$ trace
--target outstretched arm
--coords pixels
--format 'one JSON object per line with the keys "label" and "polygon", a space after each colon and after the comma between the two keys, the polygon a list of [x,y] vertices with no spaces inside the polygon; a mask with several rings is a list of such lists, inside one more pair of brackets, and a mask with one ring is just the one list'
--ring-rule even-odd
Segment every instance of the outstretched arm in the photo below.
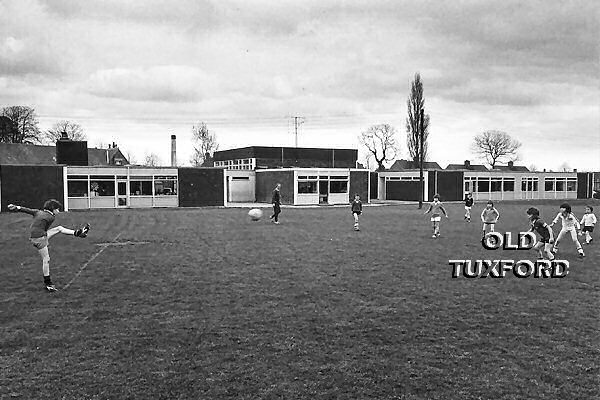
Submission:
{"label": "outstretched arm", "polygon": [[36,210],[25,207],[20,206],[12,204],[10,204],[9,203],[8,208],[10,211],[21,212],[26,213],[31,215],[35,215]]}
{"label": "outstretched arm", "polygon": [[424,215],[429,213],[432,209],[432,205],[430,204],[428,208],[424,213]]}

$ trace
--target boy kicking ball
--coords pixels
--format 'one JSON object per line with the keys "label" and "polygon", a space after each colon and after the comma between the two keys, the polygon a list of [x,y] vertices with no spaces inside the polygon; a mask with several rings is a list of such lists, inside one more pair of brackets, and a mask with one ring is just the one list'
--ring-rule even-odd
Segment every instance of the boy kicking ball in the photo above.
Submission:
{"label": "boy kicking ball", "polygon": [[12,204],[7,205],[9,210],[26,213],[33,216],[33,220],[30,229],[30,241],[37,250],[42,260],[42,267],[45,287],[47,291],[54,292],[58,289],[53,285],[50,275],[49,264],[50,259],[48,247],[50,238],[59,233],[82,238],[86,237],[90,228],[88,223],[82,228],[75,230],[68,229],[61,226],[50,228],[54,221],[57,213],[59,213],[62,206],[57,200],[51,199],[44,203],[43,210],[33,209]]}

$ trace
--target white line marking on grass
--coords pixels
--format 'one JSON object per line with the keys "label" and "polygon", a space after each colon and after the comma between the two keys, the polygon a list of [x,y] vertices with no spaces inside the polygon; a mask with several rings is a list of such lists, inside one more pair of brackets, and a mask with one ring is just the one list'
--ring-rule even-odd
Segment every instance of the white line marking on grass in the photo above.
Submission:
{"label": "white line marking on grass", "polygon": [[[63,290],[66,290],[73,282],[77,277],[81,275],[81,274],[91,262],[99,256],[111,243],[103,243],[101,246],[100,250],[93,255],[80,269],[70,281],[64,286]],[[120,232],[113,240],[112,242],[114,242],[120,237],[123,232]]]}

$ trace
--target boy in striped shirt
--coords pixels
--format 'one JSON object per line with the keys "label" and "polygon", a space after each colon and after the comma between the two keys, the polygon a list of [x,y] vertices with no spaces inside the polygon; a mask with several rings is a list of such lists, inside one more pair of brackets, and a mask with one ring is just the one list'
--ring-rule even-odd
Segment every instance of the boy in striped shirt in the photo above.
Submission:
{"label": "boy in striped shirt", "polygon": [[42,267],[45,287],[47,291],[54,292],[58,289],[53,285],[50,275],[49,264],[50,258],[48,248],[50,238],[59,233],[82,238],[86,238],[91,225],[87,224],[82,228],[75,230],[68,229],[61,226],[50,228],[54,221],[62,206],[57,200],[51,199],[44,203],[43,210],[33,209],[12,204],[7,205],[9,210],[26,213],[33,216],[33,220],[30,227],[30,242],[36,248],[42,259]]}
{"label": "boy in striped shirt", "polygon": [[554,243],[553,252],[557,254],[559,244],[566,235],[570,235],[574,243],[575,243],[579,258],[583,258],[585,255],[581,245],[577,237],[577,232],[580,228],[579,222],[572,212],[571,207],[567,202],[560,205],[560,211],[549,226],[551,227],[560,220],[562,225],[562,227]]}
{"label": "boy in striped shirt", "polygon": [[439,194],[435,194],[432,203],[430,203],[428,210],[424,214],[432,213],[431,221],[432,223],[433,233],[432,238],[436,238],[440,236],[440,228],[441,214],[443,213],[447,219],[448,215],[440,200]]}

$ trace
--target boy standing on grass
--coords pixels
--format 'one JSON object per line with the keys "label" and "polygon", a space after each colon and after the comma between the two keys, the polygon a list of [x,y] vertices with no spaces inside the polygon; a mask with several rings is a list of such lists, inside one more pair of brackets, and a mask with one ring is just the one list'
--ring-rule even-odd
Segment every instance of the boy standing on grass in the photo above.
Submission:
{"label": "boy standing on grass", "polygon": [[572,212],[571,207],[567,202],[560,205],[560,211],[550,225],[550,228],[560,220],[562,224],[562,227],[554,243],[553,253],[557,253],[559,244],[566,235],[570,235],[577,249],[579,258],[583,258],[585,255],[581,245],[577,237],[577,232],[580,228],[579,222]]}
{"label": "boy standing on grass", "polygon": [[428,210],[423,214],[425,215],[432,211],[431,223],[432,222],[433,233],[432,238],[436,238],[440,236],[440,229],[441,213],[443,213],[447,219],[448,215],[440,200],[439,194],[435,194],[432,203],[430,203]]}
{"label": "boy standing on grass", "polygon": [[481,214],[481,220],[483,224],[483,231],[482,236],[484,237],[488,232],[494,232],[496,223],[499,218],[499,212],[494,206],[493,202],[489,199],[485,207]]}
{"label": "boy standing on grass", "polygon": [[275,224],[279,224],[279,220],[278,217],[281,212],[281,207],[280,209],[281,201],[281,197],[280,192],[281,184],[277,182],[275,189],[273,190],[271,203],[273,204],[273,215],[270,216],[270,218]]}
{"label": "boy standing on grass", "polygon": [[468,191],[465,197],[465,214],[464,218],[467,222],[471,222],[471,209],[474,203],[474,200],[471,193],[469,192]]}
{"label": "boy standing on grass", "polygon": [[585,243],[590,244],[593,240],[591,233],[593,232],[595,224],[597,223],[597,219],[593,212],[593,206],[586,206],[585,213],[582,217],[581,221],[582,231],[585,235]]}
{"label": "boy standing on grass", "polygon": [[62,206],[56,199],[50,199],[44,203],[43,210],[32,209],[12,204],[8,205],[8,210],[26,213],[33,216],[33,220],[30,229],[30,241],[37,250],[42,259],[42,267],[45,287],[47,291],[54,292],[57,290],[53,284],[50,276],[49,265],[50,258],[48,248],[50,238],[59,233],[82,238],[86,237],[90,228],[88,223],[82,228],[75,230],[67,229],[62,226],[58,226],[50,229],[50,227],[53,223]]}
{"label": "boy standing on grass", "polygon": [[360,199],[359,193],[355,193],[354,199],[352,203],[351,208],[354,219],[354,229],[355,231],[359,231],[359,216],[361,215],[362,211],[362,203]]}
{"label": "boy standing on grass", "polygon": [[540,218],[540,213],[538,209],[534,207],[532,207],[527,210],[527,215],[531,224],[530,232],[536,232],[540,235],[540,239],[532,249],[538,251],[540,259],[547,259],[551,261],[554,260],[554,256],[551,251],[552,249],[552,243],[554,242],[552,229]]}

